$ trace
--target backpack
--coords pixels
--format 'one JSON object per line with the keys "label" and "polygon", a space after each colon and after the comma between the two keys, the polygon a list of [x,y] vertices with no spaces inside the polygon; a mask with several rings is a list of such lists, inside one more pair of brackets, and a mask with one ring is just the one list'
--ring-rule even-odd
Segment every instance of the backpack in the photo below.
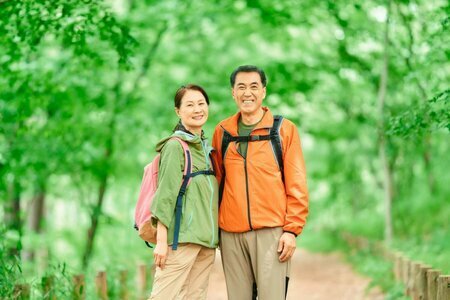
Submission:
{"label": "backpack", "polygon": [[[151,214],[151,210],[150,210],[158,184],[158,178],[160,159],[160,154],[157,154],[153,161],[145,167],[139,195],[135,210],[135,223],[134,228],[139,231],[139,236],[143,239],[148,247],[151,247],[149,243],[156,244],[156,240],[157,228],[152,225]],[[172,247],[173,251],[177,249],[181,221],[182,209],[182,199],[192,178],[198,175],[214,175],[213,170],[206,170],[194,172],[191,172],[192,166],[192,159],[189,148],[186,142],[176,137],[171,137],[180,143],[183,149],[185,161],[184,165],[183,180],[178,193],[175,210],[175,220],[174,237]]]}
{"label": "backpack", "polygon": [[[275,157],[281,173],[283,182],[284,182],[284,169],[282,147],[281,140],[279,132],[280,128],[283,118],[281,115],[275,115],[273,124],[268,135],[259,135],[237,136],[232,136],[228,131],[224,131],[222,140],[221,149],[222,159],[224,159],[226,152],[230,142],[252,142],[259,141],[270,140]],[[219,188],[219,198],[221,202],[225,179],[225,172],[224,163],[222,170],[223,173]]]}

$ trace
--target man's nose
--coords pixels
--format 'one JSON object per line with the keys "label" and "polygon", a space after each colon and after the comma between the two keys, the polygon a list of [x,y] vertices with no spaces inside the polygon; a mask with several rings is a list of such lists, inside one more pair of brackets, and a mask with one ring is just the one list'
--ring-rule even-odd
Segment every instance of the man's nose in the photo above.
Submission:
{"label": "man's nose", "polygon": [[248,88],[247,87],[244,91],[244,95],[246,96],[250,96],[251,94],[251,90]]}

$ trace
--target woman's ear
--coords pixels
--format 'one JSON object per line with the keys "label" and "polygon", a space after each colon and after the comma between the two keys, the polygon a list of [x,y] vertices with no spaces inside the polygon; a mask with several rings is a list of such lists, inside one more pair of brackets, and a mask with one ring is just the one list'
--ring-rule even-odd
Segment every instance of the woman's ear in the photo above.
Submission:
{"label": "woman's ear", "polygon": [[175,112],[180,119],[179,108],[175,107]]}

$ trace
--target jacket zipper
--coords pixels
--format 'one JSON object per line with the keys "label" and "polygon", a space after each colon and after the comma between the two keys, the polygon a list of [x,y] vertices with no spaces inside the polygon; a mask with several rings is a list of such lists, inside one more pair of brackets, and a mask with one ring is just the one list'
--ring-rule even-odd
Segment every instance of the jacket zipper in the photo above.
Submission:
{"label": "jacket zipper", "polygon": [[[249,190],[248,185],[248,181],[247,164],[247,160],[245,156],[244,161],[244,167],[246,183],[246,189],[247,203],[247,207],[248,219],[250,230],[253,230],[252,223],[251,224],[250,206]],[[248,144],[247,146],[247,153],[248,151]]]}
{"label": "jacket zipper", "polygon": [[[247,157],[249,145],[249,143],[247,143],[247,150],[245,158],[236,148],[238,154],[243,158],[244,162],[245,181],[246,187],[247,208],[247,214],[250,230],[253,230],[253,227],[251,222],[250,205],[250,201],[248,183],[247,161],[246,157]],[[223,130],[226,131],[225,128],[222,127]],[[236,147],[238,147],[238,145],[236,142]],[[252,132],[255,130],[253,128]],[[249,134],[250,136],[251,134],[251,133]]]}
{"label": "jacket zipper", "polygon": [[[210,186],[211,191],[210,202],[210,217],[212,229],[212,236],[210,244],[213,246],[215,238],[215,230],[213,214],[213,201],[214,189],[213,189],[211,181],[210,176],[207,176],[207,179]],[[201,142],[202,146],[202,148],[205,158],[206,165],[208,169],[210,168],[209,163],[209,157],[206,153],[203,142]]]}

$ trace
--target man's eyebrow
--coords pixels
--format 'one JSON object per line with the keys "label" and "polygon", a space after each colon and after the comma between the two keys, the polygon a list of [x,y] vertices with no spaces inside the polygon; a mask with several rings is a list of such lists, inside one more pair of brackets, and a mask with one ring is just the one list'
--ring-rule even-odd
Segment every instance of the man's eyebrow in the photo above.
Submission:
{"label": "man's eyebrow", "polygon": [[[252,82],[248,85],[259,85],[259,83],[257,82]],[[237,83],[237,86],[246,86],[246,84],[244,83]]]}

